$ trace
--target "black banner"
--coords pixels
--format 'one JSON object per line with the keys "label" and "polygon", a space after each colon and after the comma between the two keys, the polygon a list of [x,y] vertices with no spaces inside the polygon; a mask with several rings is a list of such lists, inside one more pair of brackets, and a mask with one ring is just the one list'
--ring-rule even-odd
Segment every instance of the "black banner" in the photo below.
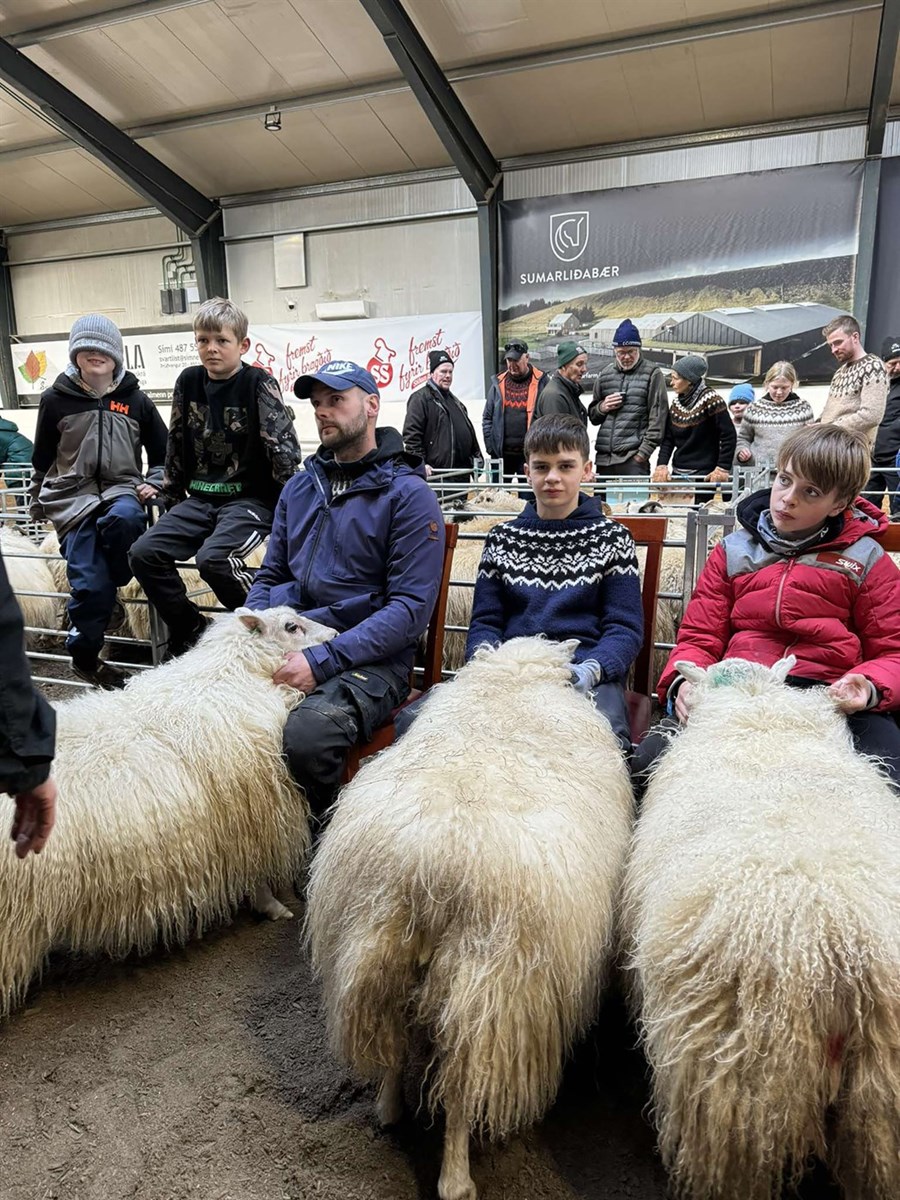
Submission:
{"label": "black banner", "polygon": [[557,342],[573,337],[588,349],[591,374],[611,352],[612,335],[622,318],[629,317],[640,329],[646,356],[667,365],[686,352],[701,352],[709,359],[711,376],[726,379],[758,378],[775,360],[792,360],[803,380],[824,379],[833,374],[834,362],[821,335],[821,327],[835,316],[851,310],[856,259],[862,163],[839,163],[502,203],[501,209],[500,343],[524,338],[540,366],[554,368]]}

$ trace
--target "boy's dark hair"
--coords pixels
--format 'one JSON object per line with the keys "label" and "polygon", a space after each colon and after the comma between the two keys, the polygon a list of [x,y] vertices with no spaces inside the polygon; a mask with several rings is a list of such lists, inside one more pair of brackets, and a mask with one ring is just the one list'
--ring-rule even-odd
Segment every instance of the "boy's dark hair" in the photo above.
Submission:
{"label": "boy's dark hair", "polygon": [[526,461],[534,454],[551,455],[566,451],[577,451],[585,461],[590,460],[590,444],[586,428],[579,418],[573,415],[555,414],[548,414],[533,421],[526,434],[523,453]]}
{"label": "boy's dark hair", "polygon": [[837,317],[830,322],[823,328],[822,333],[826,339],[833,334],[839,331],[849,335],[861,333],[860,325],[854,317],[848,314]]}
{"label": "boy's dark hair", "polygon": [[788,436],[781,445],[777,459],[778,470],[790,467],[793,472],[809,480],[824,493],[836,491],[840,501],[850,504],[864,488],[869,478],[871,461],[868,443],[863,437],[834,424],[817,424],[802,427]]}
{"label": "boy's dark hair", "polygon": [[231,300],[220,297],[213,297],[202,304],[195,313],[193,320],[193,329],[195,333],[199,331],[218,333],[224,328],[233,333],[237,341],[241,342],[247,337],[249,324],[247,316]]}

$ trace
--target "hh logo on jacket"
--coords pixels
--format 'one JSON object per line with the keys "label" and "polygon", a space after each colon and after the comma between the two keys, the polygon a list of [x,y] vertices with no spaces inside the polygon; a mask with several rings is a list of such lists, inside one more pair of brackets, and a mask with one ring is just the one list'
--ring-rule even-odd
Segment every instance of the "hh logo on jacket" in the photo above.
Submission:
{"label": "hh logo on jacket", "polygon": [[118,401],[110,401],[109,409],[113,412],[118,412],[124,415],[128,415],[131,407],[127,404],[122,403]]}

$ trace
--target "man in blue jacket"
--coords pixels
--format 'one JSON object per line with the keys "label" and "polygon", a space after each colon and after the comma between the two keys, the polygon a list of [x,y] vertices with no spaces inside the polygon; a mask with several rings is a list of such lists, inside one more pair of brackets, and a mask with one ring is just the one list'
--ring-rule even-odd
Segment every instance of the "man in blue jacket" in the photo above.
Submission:
{"label": "man in blue jacket", "polygon": [[314,374],[301,376],[294,385],[295,395],[312,403],[321,442],[317,451],[284,486],[276,510],[268,551],[248,596],[246,605],[257,610],[285,604],[339,632],[333,640],[289,655],[274,680],[298,688],[307,697],[289,716],[284,731],[284,750],[290,769],[314,811],[322,811],[334,798],[351,746],[366,739],[408,695],[415,644],[429,622],[439,586],[443,557],[443,518],[419,458],[405,453],[399,433],[391,427],[376,429],[380,400],[374,376],[351,361],[331,361]]}

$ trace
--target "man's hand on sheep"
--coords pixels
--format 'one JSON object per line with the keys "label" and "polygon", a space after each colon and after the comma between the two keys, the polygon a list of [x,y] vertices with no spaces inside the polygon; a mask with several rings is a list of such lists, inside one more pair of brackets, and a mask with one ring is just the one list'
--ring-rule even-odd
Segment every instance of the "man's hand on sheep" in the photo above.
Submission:
{"label": "man's hand on sheep", "polygon": [[15,809],[13,822],[10,835],[15,844],[15,854],[23,860],[29,852],[40,853],[50,836],[55,820],[57,789],[55,782],[51,778],[29,791],[20,793],[14,797]]}
{"label": "man's hand on sheep", "polygon": [[285,663],[276,673],[273,678],[275,684],[286,684],[308,695],[316,688],[317,684],[306,656],[301,652],[292,652],[285,654]]}
{"label": "man's hand on sheep", "polygon": [[872,690],[869,680],[861,674],[849,674],[834,682],[828,689],[828,693],[842,712],[851,713],[868,709],[872,700]]}

